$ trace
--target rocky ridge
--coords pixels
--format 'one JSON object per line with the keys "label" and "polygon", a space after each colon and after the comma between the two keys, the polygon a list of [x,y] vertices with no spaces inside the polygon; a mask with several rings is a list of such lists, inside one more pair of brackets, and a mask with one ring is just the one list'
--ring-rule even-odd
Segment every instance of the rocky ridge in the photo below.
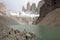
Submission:
{"label": "rocky ridge", "polygon": [[44,3],[41,7],[39,13],[40,15],[36,22],[36,24],[42,21],[43,19],[44,21],[44,19],[48,13],[49,13],[57,8],[60,8],[59,4],[60,6],[60,0],[44,0],[45,2]]}
{"label": "rocky ridge", "polygon": [[60,26],[60,8],[58,8],[53,11],[47,14],[45,18],[40,22],[40,24],[45,25],[56,26]]}

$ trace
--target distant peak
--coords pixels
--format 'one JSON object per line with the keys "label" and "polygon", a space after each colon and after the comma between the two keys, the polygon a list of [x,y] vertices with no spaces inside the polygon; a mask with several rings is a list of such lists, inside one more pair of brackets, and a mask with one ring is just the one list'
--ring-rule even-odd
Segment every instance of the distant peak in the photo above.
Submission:
{"label": "distant peak", "polygon": [[0,9],[5,8],[7,7],[2,3],[0,1]]}

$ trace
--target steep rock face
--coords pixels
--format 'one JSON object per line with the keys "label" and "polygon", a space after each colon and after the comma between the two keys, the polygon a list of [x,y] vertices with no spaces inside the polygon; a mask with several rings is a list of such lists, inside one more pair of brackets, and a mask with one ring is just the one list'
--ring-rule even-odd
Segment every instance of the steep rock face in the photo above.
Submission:
{"label": "steep rock face", "polygon": [[30,11],[35,12],[36,8],[36,4],[34,3],[33,3],[30,8]]}
{"label": "steep rock face", "polygon": [[38,10],[37,9],[38,15],[41,7],[44,3],[44,1],[39,1],[37,8]]}
{"label": "steep rock face", "polygon": [[60,8],[60,0],[55,0],[56,7],[59,8]]}
{"label": "steep rock face", "polygon": [[26,10],[24,6],[22,6],[22,11],[26,12]]}
{"label": "steep rock face", "polygon": [[45,0],[45,2],[41,8],[40,9],[40,14],[39,18],[38,18],[36,23],[37,23],[42,20],[43,20],[43,19],[47,14],[55,9],[60,7],[60,0]]}
{"label": "steep rock face", "polygon": [[45,4],[40,8],[40,17],[42,18],[46,16],[47,14],[48,13],[56,8],[53,0],[45,0]]}
{"label": "steep rock face", "polygon": [[58,8],[53,11],[47,14],[47,15],[40,23],[40,24],[45,25],[57,26],[60,26],[60,8]]}
{"label": "steep rock face", "polygon": [[27,10],[30,11],[30,2],[28,2],[27,5]]}

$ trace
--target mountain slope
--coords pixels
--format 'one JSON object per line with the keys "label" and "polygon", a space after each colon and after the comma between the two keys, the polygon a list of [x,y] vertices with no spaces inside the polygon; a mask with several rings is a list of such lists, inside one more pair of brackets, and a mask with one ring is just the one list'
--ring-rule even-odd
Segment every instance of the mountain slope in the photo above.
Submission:
{"label": "mountain slope", "polygon": [[40,24],[45,25],[49,25],[56,26],[60,26],[60,8],[57,8],[57,9],[49,13],[48,14],[40,23]]}
{"label": "mountain slope", "polygon": [[20,23],[17,22],[13,19],[9,17],[4,16],[0,16],[0,23],[2,23],[6,25],[16,25]]}

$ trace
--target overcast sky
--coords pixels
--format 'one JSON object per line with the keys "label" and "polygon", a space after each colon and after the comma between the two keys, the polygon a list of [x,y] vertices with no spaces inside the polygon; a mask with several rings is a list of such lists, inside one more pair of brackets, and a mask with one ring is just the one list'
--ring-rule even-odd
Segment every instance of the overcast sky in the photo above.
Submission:
{"label": "overcast sky", "polygon": [[4,3],[7,8],[13,11],[21,11],[22,10],[22,6],[25,6],[26,7],[28,1],[32,4],[32,3],[36,3],[36,6],[40,0],[4,0],[0,0],[0,2]]}

